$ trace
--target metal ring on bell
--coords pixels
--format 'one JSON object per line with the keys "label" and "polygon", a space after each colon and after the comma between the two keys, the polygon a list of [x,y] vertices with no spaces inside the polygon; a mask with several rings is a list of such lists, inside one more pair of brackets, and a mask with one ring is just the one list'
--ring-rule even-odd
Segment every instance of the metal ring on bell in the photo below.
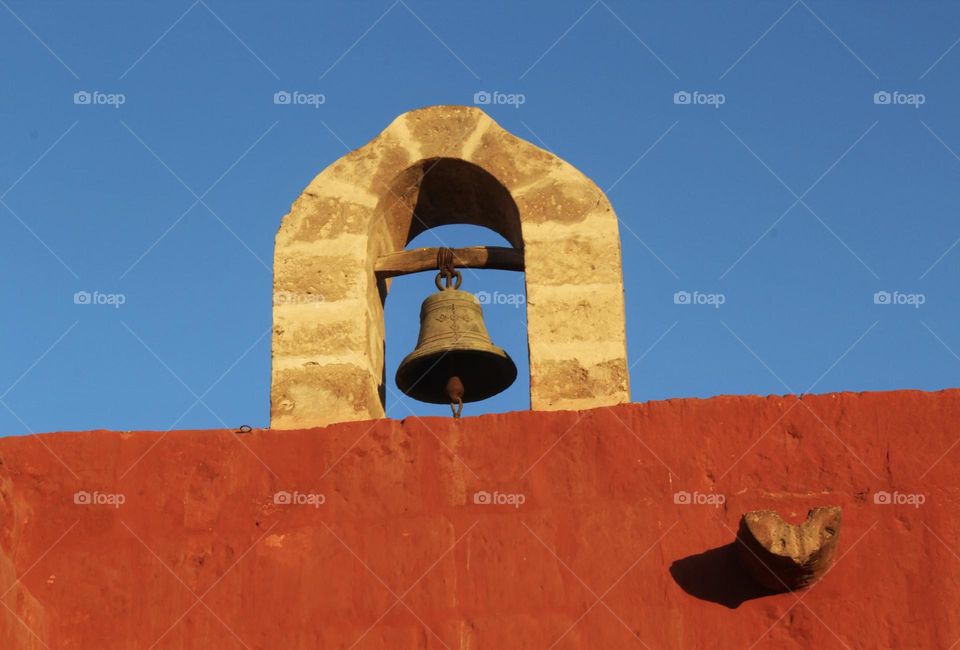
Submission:
{"label": "metal ring on bell", "polygon": [[[435,284],[439,290],[454,289],[459,289],[462,283],[462,275],[458,270],[454,270],[451,272],[446,272],[442,271],[435,276]],[[445,286],[440,284],[442,280],[445,280]]]}

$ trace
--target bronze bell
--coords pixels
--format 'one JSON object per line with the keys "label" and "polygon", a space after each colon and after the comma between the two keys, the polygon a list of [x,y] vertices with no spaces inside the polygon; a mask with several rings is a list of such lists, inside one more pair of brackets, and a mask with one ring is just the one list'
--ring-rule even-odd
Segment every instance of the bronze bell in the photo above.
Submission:
{"label": "bronze bell", "polygon": [[[396,385],[407,395],[423,402],[452,405],[454,417],[458,417],[463,403],[479,401],[500,393],[513,383],[517,375],[517,369],[513,361],[503,349],[492,344],[483,320],[481,307],[477,298],[471,293],[459,290],[462,278],[459,272],[449,267],[437,275],[435,282],[439,291],[429,296],[422,304],[420,317],[421,325],[416,347],[399,365],[396,375]],[[441,286],[441,280],[446,276],[446,286]]]}

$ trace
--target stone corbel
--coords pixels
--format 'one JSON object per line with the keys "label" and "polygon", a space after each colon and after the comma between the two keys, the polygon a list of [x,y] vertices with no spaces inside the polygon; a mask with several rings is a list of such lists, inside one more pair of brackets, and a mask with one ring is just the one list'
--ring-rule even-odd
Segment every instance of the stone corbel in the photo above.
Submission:
{"label": "stone corbel", "polygon": [[841,524],[841,510],[839,506],[811,508],[805,521],[797,526],[785,523],[777,512],[768,510],[747,512],[741,517],[737,538],[737,546],[740,562],[749,575],[759,584],[775,592],[791,591],[808,587],[821,578],[832,567],[838,543]]}

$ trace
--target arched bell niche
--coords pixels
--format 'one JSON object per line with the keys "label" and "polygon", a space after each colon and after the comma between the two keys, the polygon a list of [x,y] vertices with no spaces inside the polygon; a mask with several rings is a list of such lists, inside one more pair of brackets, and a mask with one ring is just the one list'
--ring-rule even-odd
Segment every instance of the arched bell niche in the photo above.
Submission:
{"label": "arched bell niche", "polygon": [[427,270],[431,253],[402,252],[416,236],[440,225],[465,224],[487,227],[502,236],[511,247],[464,253],[459,266],[524,270],[531,409],[535,410],[580,409],[629,402],[622,279],[617,219],[604,193],[591,181],[562,159],[506,132],[477,107],[437,106],[404,113],[371,142],[333,163],[312,181],[282,221],[275,245],[271,407],[271,428],[298,428],[383,417],[386,394],[384,304],[394,271]]}

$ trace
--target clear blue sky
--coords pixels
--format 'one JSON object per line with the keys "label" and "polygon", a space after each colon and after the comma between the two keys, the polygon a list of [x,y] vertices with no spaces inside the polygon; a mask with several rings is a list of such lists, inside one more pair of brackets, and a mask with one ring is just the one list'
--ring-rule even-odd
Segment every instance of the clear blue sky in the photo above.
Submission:
{"label": "clear blue sky", "polygon": [[[280,218],[313,176],[349,149],[363,145],[403,111],[431,104],[472,104],[478,91],[523,95],[523,104],[485,107],[503,127],[569,160],[606,190],[620,218],[633,399],[911,388],[931,390],[960,385],[960,243],[960,84],[960,5],[950,2],[506,2],[145,2],[1,2],[0,7],[0,196],[0,299],[0,433],[6,435],[69,429],[212,428],[268,424],[272,246]],[[524,310],[505,303],[486,309],[492,336],[519,361],[523,375],[507,394],[468,408],[468,414],[528,407]],[[389,378],[415,340],[419,303],[433,287],[430,276],[399,279],[387,303]],[[499,237],[479,229],[450,227],[420,236],[414,245],[497,243]],[[486,272],[466,278],[465,289],[522,294],[520,275]],[[277,91],[324,95],[323,105],[277,105]],[[390,417],[446,411],[390,398]],[[123,305],[75,304],[74,294],[122,295]],[[674,303],[682,291],[723,305]],[[880,290],[911,304],[874,304]],[[691,104],[674,103],[677,92],[690,92]],[[883,90],[892,102],[874,103]]]}

